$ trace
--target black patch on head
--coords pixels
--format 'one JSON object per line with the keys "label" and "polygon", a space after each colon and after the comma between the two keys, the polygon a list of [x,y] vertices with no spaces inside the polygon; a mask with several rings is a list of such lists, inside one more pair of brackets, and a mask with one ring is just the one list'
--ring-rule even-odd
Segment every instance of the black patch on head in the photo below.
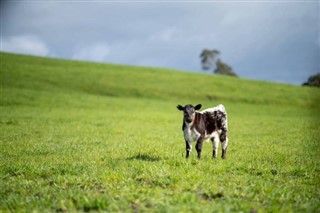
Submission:
{"label": "black patch on head", "polygon": [[194,106],[190,104],[189,104],[185,106],[183,111],[184,113],[184,121],[188,123],[191,123],[192,121],[193,115],[195,112]]}
{"label": "black patch on head", "polygon": [[194,110],[194,106],[190,104],[189,104],[184,107],[186,111],[187,110]]}

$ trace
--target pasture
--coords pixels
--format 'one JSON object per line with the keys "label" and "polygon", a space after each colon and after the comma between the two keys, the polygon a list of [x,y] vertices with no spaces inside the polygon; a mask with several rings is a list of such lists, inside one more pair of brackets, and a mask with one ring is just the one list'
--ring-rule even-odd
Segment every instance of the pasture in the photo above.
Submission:
{"label": "pasture", "polygon": [[[0,212],[82,212],[95,211],[118,212],[320,212],[320,160],[319,156],[320,128],[320,89],[210,75],[182,72],[158,68],[149,68],[60,60],[1,53],[1,100],[0,175]],[[211,159],[212,143],[203,143],[202,160],[198,160],[194,146],[189,159],[185,159],[185,144],[182,133],[182,113],[176,109],[176,104],[201,103],[204,109],[223,103],[228,113],[229,141],[227,159],[222,161],[220,145],[217,159]]]}

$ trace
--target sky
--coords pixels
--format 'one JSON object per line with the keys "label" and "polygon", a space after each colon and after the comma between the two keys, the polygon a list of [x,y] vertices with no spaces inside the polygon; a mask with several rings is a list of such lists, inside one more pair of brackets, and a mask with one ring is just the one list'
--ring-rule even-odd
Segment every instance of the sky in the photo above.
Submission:
{"label": "sky", "polygon": [[220,58],[231,67],[240,77],[252,79],[293,84],[301,84],[307,80],[310,75],[320,72],[320,1],[146,1],[108,1],[104,0],[88,1],[79,0],[75,1],[40,1],[13,0],[1,2],[1,51],[49,57],[109,63],[153,67],[159,67],[194,72],[213,72],[202,70],[200,56],[203,49],[216,49],[221,52]]}

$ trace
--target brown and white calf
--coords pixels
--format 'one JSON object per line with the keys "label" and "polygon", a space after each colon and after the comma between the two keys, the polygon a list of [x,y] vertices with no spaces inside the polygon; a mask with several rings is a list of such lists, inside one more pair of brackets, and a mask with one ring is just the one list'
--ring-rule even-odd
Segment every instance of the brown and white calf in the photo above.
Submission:
{"label": "brown and white calf", "polygon": [[201,158],[201,154],[203,141],[207,139],[211,139],[213,146],[213,152],[212,157],[216,158],[218,149],[219,141],[221,142],[222,148],[222,159],[226,159],[226,154],[228,143],[228,139],[227,134],[228,130],[227,119],[227,114],[224,105],[219,105],[215,107],[206,109],[200,112],[196,112],[201,108],[201,104],[194,106],[189,104],[184,106],[179,105],[177,106],[178,110],[183,111],[184,116],[182,128],[186,145],[186,157],[188,158],[192,148],[192,142],[196,140],[196,148],[199,160]]}

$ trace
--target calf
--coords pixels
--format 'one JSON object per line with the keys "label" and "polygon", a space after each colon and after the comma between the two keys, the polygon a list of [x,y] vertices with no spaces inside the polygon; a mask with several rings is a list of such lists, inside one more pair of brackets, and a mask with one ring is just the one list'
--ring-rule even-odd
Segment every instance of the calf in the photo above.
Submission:
{"label": "calf", "polygon": [[207,139],[211,139],[213,146],[213,152],[212,157],[216,158],[217,156],[218,145],[220,140],[222,147],[222,159],[226,159],[226,152],[228,143],[227,130],[228,132],[227,121],[227,114],[225,109],[223,105],[219,105],[215,107],[204,110],[200,112],[196,112],[201,108],[201,104],[194,106],[190,104],[184,106],[178,105],[177,108],[178,110],[183,111],[184,115],[182,128],[186,144],[186,158],[188,158],[192,148],[192,142],[197,140],[196,148],[199,160],[201,157],[202,145],[203,141]]}

